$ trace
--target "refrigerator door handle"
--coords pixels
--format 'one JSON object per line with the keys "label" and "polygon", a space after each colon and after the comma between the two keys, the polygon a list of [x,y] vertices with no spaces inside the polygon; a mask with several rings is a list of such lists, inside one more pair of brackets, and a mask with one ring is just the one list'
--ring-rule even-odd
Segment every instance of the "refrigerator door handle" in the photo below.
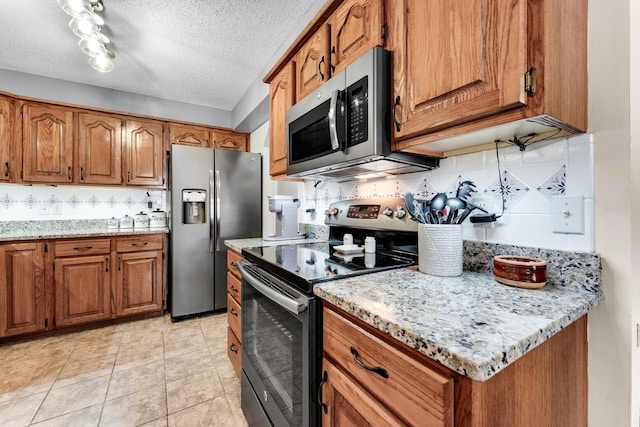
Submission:
{"label": "refrigerator door handle", "polygon": [[224,248],[220,248],[220,237],[221,215],[221,182],[220,171],[216,169],[215,174],[216,196],[216,207],[215,230],[216,250],[220,251]]}
{"label": "refrigerator door handle", "polygon": [[209,170],[209,252],[212,253],[214,252],[214,205],[215,201],[214,196],[214,170]]}

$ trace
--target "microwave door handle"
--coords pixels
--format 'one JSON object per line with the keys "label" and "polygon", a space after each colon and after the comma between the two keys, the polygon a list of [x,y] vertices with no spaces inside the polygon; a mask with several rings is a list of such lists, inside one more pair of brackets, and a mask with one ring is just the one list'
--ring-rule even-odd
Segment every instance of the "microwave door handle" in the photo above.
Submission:
{"label": "microwave door handle", "polygon": [[332,92],[328,114],[329,129],[329,133],[332,149],[335,150],[339,149],[340,146],[338,138],[336,123],[337,119],[337,101],[339,93],[338,89]]}

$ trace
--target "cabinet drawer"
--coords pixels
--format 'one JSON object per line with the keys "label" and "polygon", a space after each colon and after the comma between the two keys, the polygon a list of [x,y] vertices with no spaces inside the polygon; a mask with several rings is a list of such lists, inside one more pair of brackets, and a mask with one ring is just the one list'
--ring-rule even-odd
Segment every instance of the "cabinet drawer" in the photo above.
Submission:
{"label": "cabinet drawer", "polygon": [[162,249],[163,245],[163,237],[160,233],[156,235],[145,235],[129,237],[119,238],[116,243],[116,252],[129,252]]}
{"label": "cabinet drawer", "polygon": [[[436,371],[390,345],[344,318],[335,312],[324,308],[323,342],[325,355],[336,362],[346,372],[350,373],[365,390],[387,405],[391,410],[403,418],[411,425],[453,426],[453,378]],[[356,362],[353,350],[357,351],[357,360],[370,367],[382,367],[388,374],[387,378],[377,373],[365,369]]]}
{"label": "cabinet drawer", "polygon": [[232,330],[231,328],[228,328],[228,348],[227,350],[230,361],[238,377],[240,378],[242,366],[241,361],[241,343],[239,339]]}
{"label": "cabinet drawer", "polygon": [[228,294],[227,297],[227,311],[228,323],[231,330],[235,333],[237,337],[241,337],[241,307],[239,303],[233,298]]}
{"label": "cabinet drawer", "polygon": [[92,239],[90,240],[73,240],[55,241],[55,256],[59,257],[85,255],[110,254],[111,240],[109,239]]}
{"label": "cabinet drawer", "polygon": [[234,275],[239,279],[241,278],[239,271],[236,266],[236,262],[237,263],[242,260],[242,256],[239,254],[231,250],[229,250],[227,254],[227,267],[228,271],[232,273]]}
{"label": "cabinet drawer", "polygon": [[228,271],[227,276],[227,291],[238,303],[242,304],[241,293],[241,281]]}

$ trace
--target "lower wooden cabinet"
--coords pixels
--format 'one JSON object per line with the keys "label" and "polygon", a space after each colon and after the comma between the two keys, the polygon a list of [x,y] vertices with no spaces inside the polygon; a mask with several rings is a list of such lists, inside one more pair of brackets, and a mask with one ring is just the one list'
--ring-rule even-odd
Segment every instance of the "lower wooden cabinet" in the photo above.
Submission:
{"label": "lower wooden cabinet", "polygon": [[0,336],[10,336],[46,330],[49,326],[46,307],[44,242],[28,242],[26,243],[18,243],[0,244]]}
{"label": "lower wooden cabinet", "polygon": [[117,258],[116,291],[115,299],[116,303],[116,316],[121,316],[162,309],[162,251],[154,250],[150,251],[117,254]]}
{"label": "lower wooden cabinet", "polygon": [[241,277],[236,265],[242,259],[241,255],[229,249],[227,257],[227,266],[228,270],[227,275],[227,305],[228,333],[228,348],[227,353],[230,360],[238,377],[240,377],[242,371],[241,354],[242,344],[241,339],[242,317],[242,306]]}

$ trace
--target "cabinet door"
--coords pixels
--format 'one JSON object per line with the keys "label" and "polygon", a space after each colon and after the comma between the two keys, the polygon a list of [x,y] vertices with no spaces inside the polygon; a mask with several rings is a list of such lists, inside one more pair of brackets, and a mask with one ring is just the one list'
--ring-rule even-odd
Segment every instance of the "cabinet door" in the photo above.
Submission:
{"label": "cabinet door", "polygon": [[121,184],[123,179],[121,170],[122,166],[122,119],[113,116],[87,113],[79,113],[78,150],[79,182],[97,184]]}
{"label": "cabinet door", "polygon": [[111,276],[108,255],[96,255],[65,258],[56,258],[55,263],[55,294],[56,326],[66,326],[90,322],[110,318],[111,313],[110,306],[110,282]]}
{"label": "cabinet door", "polygon": [[124,253],[119,253],[117,261],[116,298],[116,315],[121,316],[162,309],[162,251],[151,251]]}
{"label": "cabinet door", "polygon": [[400,125],[400,130],[393,128],[397,139],[419,135],[523,105],[525,101],[524,79],[527,61],[526,42],[527,4],[525,0],[504,1],[498,0],[459,0],[443,2],[436,0],[404,0],[395,2],[391,10],[394,88],[395,113]]}
{"label": "cabinet door", "polygon": [[384,17],[382,0],[350,0],[343,3],[334,13],[331,19],[331,74],[338,74],[344,67],[370,49],[378,45],[382,45],[384,41],[382,32]]}
{"label": "cabinet door", "polygon": [[5,181],[9,182],[12,178],[12,170],[15,166],[13,163],[12,155],[14,147],[13,116],[15,103],[12,99],[3,97],[0,96],[0,182]]}
{"label": "cabinet door", "polygon": [[286,174],[287,168],[287,151],[286,128],[286,112],[294,103],[295,92],[294,91],[294,63],[288,63],[270,83],[269,135],[270,141],[270,147],[269,151],[270,159],[270,173],[271,177]]}
{"label": "cabinet door", "polygon": [[169,124],[169,144],[175,144],[205,147],[209,147],[209,129],[193,126],[182,125],[174,124]]}
{"label": "cabinet door", "polygon": [[63,108],[51,106],[25,103],[23,107],[23,181],[30,182],[66,183],[72,182],[73,140],[73,113]]}
{"label": "cabinet door", "polygon": [[211,131],[211,143],[213,148],[219,148],[231,150],[243,151],[247,151],[247,140],[248,138],[247,134],[241,133],[221,131]]}
{"label": "cabinet door", "polygon": [[326,359],[323,359],[323,375],[326,375],[326,383],[322,386],[320,399],[326,406],[326,412],[321,410],[323,426],[402,426],[408,425],[389,410],[379,401],[369,394],[346,374]]}
{"label": "cabinet door", "polygon": [[8,336],[38,331],[46,329],[44,254],[44,243],[31,243],[5,244],[0,245],[0,336]]}
{"label": "cabinet door", "polygon": [[330,78],[329,55],[329,45],[330,41],[329,32],[329,25],[324,24],[299,51],[295,57],[295,68],[296,102],[299,101]]}
{"label": "cabinet door", "polygon": [[133,120],[126,120],[125,167],[127,175],[127,185],[156,186],[160,186],[164,184],[163,175],[163,145],[162,140],[163,128],[161,123],[147,121]]}

